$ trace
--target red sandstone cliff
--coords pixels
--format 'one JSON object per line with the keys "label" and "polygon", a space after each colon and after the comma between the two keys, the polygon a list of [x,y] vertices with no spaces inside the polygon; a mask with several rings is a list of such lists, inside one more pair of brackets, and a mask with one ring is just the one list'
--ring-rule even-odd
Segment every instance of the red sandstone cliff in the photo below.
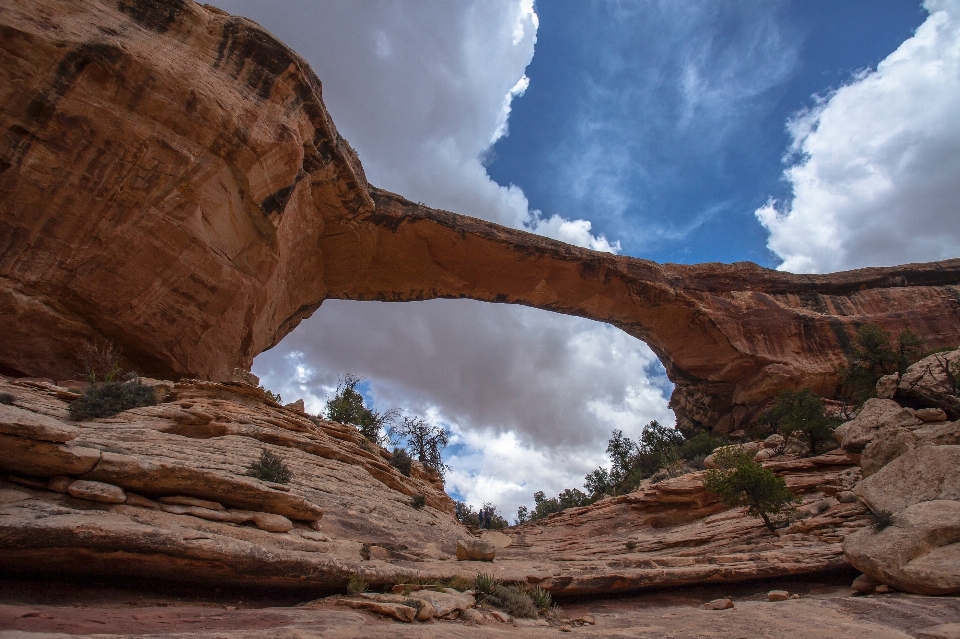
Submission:
{"label": "red sandstone cliff", "polygon": [[321,100],[321,83],[302,58],[251,21],[182,0],[41,1],[0,5],[0,332],[0,373],[74,377],[74,355],[84,341],[101,336],[113,339],[140,370],[147,374],[223,379],[277,342],[328,298],[405,301],[449,296],[525,305],[606,321],[649,343],[677,385],[671,402],[682,428],[707,427],[729,430],[751,417],[760,403],[785,386],[809,385],[830,395],[856,326],[870,321],[891,329],[912,327],[933,347],[960,342],[960,260],[814,276],[774,272],[749,263],[672,265],[594,252],[467,217],[419,206],[368,185],[356,155],[337,131]]}

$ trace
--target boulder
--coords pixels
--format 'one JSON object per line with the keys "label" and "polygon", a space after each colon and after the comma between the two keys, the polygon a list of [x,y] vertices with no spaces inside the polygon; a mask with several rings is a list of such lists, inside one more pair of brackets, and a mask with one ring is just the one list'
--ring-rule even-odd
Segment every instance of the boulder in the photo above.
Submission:
{"label": "boulder", "polygon": [[784,590],[772,590],[767,593],[767,597],[768,601],[774,602],[783,601],[789,599],[789,592]]}
{"label": "boulder", "polygon": [[457,540],[456,556],[459,561],[493,561],[496,553],[496,546],[489,542],[478,539]]}
{"label": "boulder", "polygon": [[492,544],[497,548],[501,549],[509,547],[511,545],[512,541],[510,536],[497,531],[485,530],[480,533],[480,539],[481,539]]}
{"label": "boulder", "polygon": [[222,511],[226,509],[220,503],[186,496],[163,496],[157,500],[163,504],[190,506],[212,510]]}
{"label": "boulder", "polygon": [[452,589],[447,589],[443,592],[428,590],[420,590],[410,594],[410,598],[417,599],[428,603],[434,608],[436,617],[443,617],[454,611],[464,610],[471,608],[476,604],[473,595],[466,595]]}
{"label": "boulder", "polygon": [[872,594],[878,586],[882,585],[882,582],[866,574],[861,574],[851,583],[851,588],[856,591],[863,594]]}
{"label": "boulder", "polygon": [[951,351],[936,353],[922,359],[909,367],[902,377],[898,387],[898,396],[927,407],[942,409],[952,419],[960,419],[960,371],[960,349]]}
{"label": "boulder", "polygon": [[415,608],[399,603],[388,603],[379,601],[346,599],[341,601],[343,604],[352,608],[367,610],[393,618],[403,622],[410,623],[414,621],[417,613]]}
{"label": "boulder", "polygon": [[879,399],[894,399],[900,379],[898,372],[893,374],[884,376],[879,379],[876,385],[876,397]]}
{"label": "boulder", "polygon": [[865,528],[845,537],[843,544],[844,553],[851,565],[876,580],[906,592],[924,595],[960,594],[960,502],[938,500],[917,503],[897,513],[891,525],[879,531],[872,528]]}
{"label": "boulder", "polygon": [[704,468],[711,469],[716,468],[716,463],[715,458],[718,452],[730,449],[738,449],[746,453],[755,454],[764,447],[764,442],[751,441],[736,445],[720,447],[715,450],[704,459]]}
{"label": "boulder", "polygon": [[700,608],[706,610],[720,610],[731,609],[735,607],[733,602],[729,599],[725,598],[716,599],[701,605]]}
{"label": "boulder", "polygon": [[859,483],[853,491],[875,512],[884,511],[895,513],[920,502],[938,500],[960,500],[960,444],[939,446],[926,446],[912,450],[899,457]]}
{"label": "boulder", "polygon": [[108,503],[120,504],[126,502],[126,495],[122,489],[116,486],[105,483],[93,481],[78,480],[72,482],[67,488],[67,493],[74,497],[87,500]]}
{"label": "boulder", "polygon": [[938,408],[923,408],[915,410],[915,416],[919,419],[925,422],[937,422],[946,421],[948,418],[946,412]]}
{"label": "boulder", "polygon": [[884,427],[903,427],[919,425],[923,423],[915,417],[912,411],[903,407],[891,400],[871,398],[866,401],[862,409],[855,419],[845,423],[836,428],[834,433],[843,450],[849,454],[860,454],[876,436],[879,430]]}
{"label": "boulder", "polygon": [[[473,609],[466,609],[461,611],[460,615],[460,619],[465,622],[478,625],[483,623],[485,619],[483,614],[477,610]],[[419,614],[418,619],[419,621]]]}
{"label": "boulder", "polygon": [[775,433],[767,437],[763,442],[763,447],[767,449],[775,449],[783,445],[785,440],[783,436]]}

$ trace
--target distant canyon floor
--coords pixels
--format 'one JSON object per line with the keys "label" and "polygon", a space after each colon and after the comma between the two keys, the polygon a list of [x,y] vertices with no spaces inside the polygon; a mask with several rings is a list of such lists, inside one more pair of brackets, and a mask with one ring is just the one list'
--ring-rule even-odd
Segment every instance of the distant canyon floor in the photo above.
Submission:
{"label": "distant canyon floor", "polygon": [[[950,637],[960,628],[960,598],[919,596],[900,593],[860,596],[847,586],[852,575],[841,571],[808,579],[785,579],[643,591],[615,598],[587,597],[563,601],[561,617],[575,619],[589,614],[596,622],[592,625],[568,625],[569,633],[556,622],[547,627],[520,627],[492,621],[479,625],[450,620],[411,625],[338,606],[336,596],[303,605],[310,598],[302,593],[273,593],[190,587],[149,587],[156,584],[31,580],[10,574],[0,576],[0,637],[81,637],[86,636],[338,638],[369,637],[545,637],[577,634],[592,637],[666,637],[680,639],[708,637],[821,639],[846,638],[892,639]],[[720,597],[731,598],[735,608],[717,611],[700,609],[701,604]],[[777,602],[766,601],[766,591],[777,588],[800,594],[800,598]]]}

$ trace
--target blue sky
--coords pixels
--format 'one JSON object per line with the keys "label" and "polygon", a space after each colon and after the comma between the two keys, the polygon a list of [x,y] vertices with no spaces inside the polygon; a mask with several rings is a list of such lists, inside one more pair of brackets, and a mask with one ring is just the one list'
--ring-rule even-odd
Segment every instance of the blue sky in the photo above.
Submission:
{"label": "blue sky", "polygon": [[[217,0],[219,7],[254,19],[304,56],[323,82],[323,98],[341,134],[355,147],[371,183],[427,204],[592,248],[661,261],[748,261],[795,272],[826,272],[866,266],[931,261],[960,255],[960,0],[728,0],[459,1]],[[345,371],[366,377],[365,393],[378,411],[395,407],[451,429],[447,490],[474,505],[493,500],[508,516],[540,489],[550,494],[582,485],[584,474],[607,461],[603,452],[612,428],[635,438],[650,419],[673,424],[667,403],[672,387],[649,347],[610,326],[522,307],[450,299],[401,304],[329,300],[276,347],[258,356],[253,367],[266,386],[318,413]]]}
{"label": "blue sky", "polygon": [[901,0],[839,0],[614,3],[574,0],[537,3],[539,26],[535,56],[525,72],[531,82],[524,95],[513,102],[508,135],[494,145],[486,167],[497,183],[519,185],[535,210],[590,219],[594,230],[620,242],[624,253],[663,262],[752,261],[773,268],[780,262],[766,247],[767,233],[753,214],[771,196],[786,196],[781,159],[790,142],[785,123],[794,112],[814,105],[814,94],[826,95],[865,68],[873,68],[911,35],[927,16],[918,3]]}

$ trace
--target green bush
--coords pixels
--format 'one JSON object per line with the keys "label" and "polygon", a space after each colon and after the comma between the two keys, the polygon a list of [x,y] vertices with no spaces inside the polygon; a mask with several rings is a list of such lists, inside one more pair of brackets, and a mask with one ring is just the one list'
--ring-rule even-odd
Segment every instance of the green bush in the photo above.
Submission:
{"label": "green bush", "polygon": [[151,406],[156,404],[156,395],[153,388],[142,384],[138,381],[116,382],[111,381],[93,384],[84,392],[83,396],[70,403],[68,408],[71,419],[78,421],[86,419],[106,417],[112,416],[126,410],[139,407]]}
{"label": "green bush", "polygon": [[360,554],[362,559],[366,561],[370,560],[371,544],[367,543],[361,544]]}
{"label": "green bush", "polygon": [[776,528],[770,517],[781,515],[789,511],[798,500],[787,488],[784,480],[753,460],[751,454],[735,448],[725,448],[715,453],[714,458],[718,467],[707,471],[704,475],[703,484],[706,490],[719,496],[727,506],[747,506],[749,515],[761,518],[769,531],[774,532]]}
{"label": "green bush", "polygon": [[265,449],[262,449],[260,458],[248,467],[247,475],[265,481],[281,484],[288,484],[292,477],[292,473],[289,468],[285,465],[280,456]]}
{"label": "green bush", "polygon": [[683,442],[680,447],[680,458],[693,462],[692,461],[700,460],[700,468],[702,468],[702,460],[713,452],[717,448],[725,444],[724,440],[712,436],[710,433],[704,431]]}
{"label": "green bush", "polygon": [[405,476],[410,477],[412,468],[412,459],[405,449],[399,447],[395,447],[392,452],[391,461],[391,465],[401,472]]}
{"label": "green bush", "polygon": [[363,593],[369,589],[369,583],[356,574],[351,574],[348,579],[347,584],[347,592],[352,595]]}
{"label": "green bush", "polygon": [[873,520],[872,526],[874,530],[880,531],[888,527],[894,523],[894,515],[892,512],[885,510],[879,510],[870,513]]}
{"label": "green bush", "polygon": [[777,397],[775,405],[765,416],[765,420],[787,438],[798,433],[805,435],[808,439],[810,456],[816,454],[817,443],[831,438],[834,430],[841,420],[826,415],[823,400],[808,388],[797,390],[784,390]]}
{"label": "green bush", "polygon": [[449,442],[449,434],[444,427],[427,423],[424,419],[417,417],[404,416],[398,424],[395,419],[389,427],[390,434],[407,442],[407,447],[410,453],[421,463],[426,467],[436,472],[443,478],[448,467],[442,461],[442,452]]}
{"label": "green bush", "polygon": [[902,330],[894,341],[890,332],[882,329],[875,324],[868,324],[858,328],[856,332],[855,345],[849,366],[841,371],[841,382],[840,398],[857,405],[862,403],[867,399],[875,396],[875,385],[882,376],[898,372],[902,375],[910,365],[919,360],[923,355],[923,339],[909,328]]}
{"label": "green bush", "polygon": [[522,618],[536,618],[538,615],[538,609],[533,600],[519,585],[515,586],[510,586],[498,585],[494,587],[492,594],[487,597],[487,602],[507,612],[515,617]]}
{"label": "green bush", "polygon": [[0,404],[12,405],[16,400],[16,396],[11,393],[7,392],[0,392]]}
{"label": "green bush", "polygon": [[360,377],[349,373],[339,378],[335,396],[327,401],[326,417],[332,421],[355,426],[364,437],[372,443],[379,444],[383,441],[382,428],[395,420],[400,412],[394,409],[381,413],[372,410],[365,405],[364,398],[355,388],[364,380]]}
{"label": "green bush", "polygon": [[414,509],[421,509],[425,506],[426,502],[426,496],[423,494],[419,494],[412,497],[410,504]]}
{"label": "green bush", "polygon": [[534,586],[528,593],[538,611],[541,613],[546,613],[550,608],[552,604],[552,597],[550,592],[538,586]]}
{"label": "green bush", "polygon": [[500,581],[498,580],[492,575],[484,573],[477,573],[473,584],[475,592],[482,603],[487,597],[492,596],[496,587],[500,586]]}

